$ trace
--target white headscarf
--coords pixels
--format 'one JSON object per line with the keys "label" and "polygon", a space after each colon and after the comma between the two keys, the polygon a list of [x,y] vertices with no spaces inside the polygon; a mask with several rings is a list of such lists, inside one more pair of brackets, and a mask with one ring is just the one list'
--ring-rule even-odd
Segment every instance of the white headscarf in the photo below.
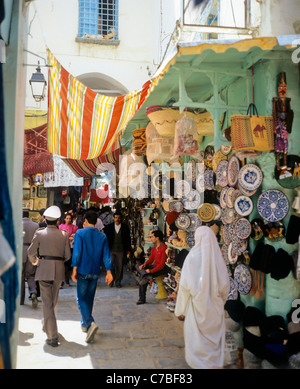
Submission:
{"label": "white headscarf", "polygon": [[186,258],[182,269],[175,311],[176,316],[185,315],[185,325],[184,323],[185,337],[186,359],[189,365],[194,368],[219,368],[223,367],[224,349],[225,323],[224,318],[224,305],[229,293],[229,278],[226,266],[214,233],[209,227],[201,226],[195,232],[195,245]]}

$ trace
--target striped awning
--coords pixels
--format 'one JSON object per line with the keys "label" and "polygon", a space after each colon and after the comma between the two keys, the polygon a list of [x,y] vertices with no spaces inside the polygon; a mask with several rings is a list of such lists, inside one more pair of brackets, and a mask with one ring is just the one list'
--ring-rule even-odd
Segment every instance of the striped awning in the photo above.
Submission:
{"label": "striped awning", "polygon": [[77,177],[87,177],[95,175],[100,174],[106,170],[108,166],[107,164],[111,164],[115,165],[117,171],[118,166],[118,162],[120,157],[121,152],[121,148],[119,148],[114,151],[110,152],[107,154],[93,159],[85,160],[66,159],[62,159]]}
{"label": "striped awning", "polygon": [[125,95],[114,97],[102,95],[95,92],[84,85],[69,73],[57,60],[48,49],[48,62],[50,66],[49,75],[49,91],[48,128],[48,146],[49,152],[63,157],[79,160],[84,160],[93,159],[106,154],[111,148],[128,123],[140,108],[147,98],[156,82],[155,79],[147,81],[140,90],[136,90]]}

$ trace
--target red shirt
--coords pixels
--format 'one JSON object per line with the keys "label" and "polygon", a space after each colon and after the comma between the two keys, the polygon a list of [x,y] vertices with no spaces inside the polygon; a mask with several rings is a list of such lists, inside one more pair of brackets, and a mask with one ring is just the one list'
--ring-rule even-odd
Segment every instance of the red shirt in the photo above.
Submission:
{"label": "red shirt", "polygon": [[165,265],[165,262],[167,258],[166,252],[167,248],[166,244],[162,243],[160,247],[157,250],[156,246],[153,247],[149,258],[146,262],[146,266],[147,265],[153,264],[154,266],[155,267],[150,270],[150,273],[154,273],[159,271],[163,269]]}

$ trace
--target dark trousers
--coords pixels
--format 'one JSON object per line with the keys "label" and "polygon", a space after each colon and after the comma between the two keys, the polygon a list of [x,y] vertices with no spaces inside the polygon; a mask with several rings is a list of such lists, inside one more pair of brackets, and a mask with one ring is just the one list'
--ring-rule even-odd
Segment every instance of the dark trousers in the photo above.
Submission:
{"label": "dark trousers", "polygon": [[[142,278],[144,277],[151,276],[148,278],[154,278],[161,275],[166,274],[167,274],[169,270],[167,266],[157,272],[151,273],[147,273],[145,269],[148,268],[152,268],[154,267],[150,265],[150,266],[143,269],[139,269],[140,264],[136,264],[136,270],[138,271]],[[148,285],[150,280],[148,282],[142,285],[139,285],[139,300],[146,302],[146,294]]]}
{"label": "dark trousers", "polygon": [[123,269],[124,257],[124,253],[122,252],[113,252],[112,250],[111,255],[112,263],[114,267],[114,269],[112,272],[113,277],[113,281],[114,281],[116,286],[119,286],[123,277]]}

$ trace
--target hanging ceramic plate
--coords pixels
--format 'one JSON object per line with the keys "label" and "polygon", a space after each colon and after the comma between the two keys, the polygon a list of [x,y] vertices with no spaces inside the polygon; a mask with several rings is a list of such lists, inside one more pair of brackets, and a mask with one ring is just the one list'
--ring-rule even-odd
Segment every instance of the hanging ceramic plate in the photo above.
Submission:
{"label": "hanging ceramic plate", "polygon": [[200,226],[202,225],[202,221],[199,218],[197,214],[198,213],[191,213],[189,214],[190,222],[191,222],[189,227],[189,231],[193,232],[194,231]]}
{"label": "hanging ceramic plate", "polygon": [[212,204],[215,209],[216,213],[214,219],[215,220],[219,220],[221,217],[221,210],[220,206],[216,204]]}
{"label": "hanging ceramic plate", "polygon": [[242,167],[239,171],[238,176],[238,182],[240,186],[244,189],[248,191],[253,191],[257,189],[258,189],[262,182],[263,176],[261,169],[256,165],[254,164],[246,164],[246,165]]}
{"label": "hanging ceramic plate", "polygon": [[212,163],[212,167],[215,173],[216,171],[218,166],[221,161],[226,160],[227,157],[219,150],[220,151],[215,152],[215,154],[213,156]]}
{"label": "hanging ceramic plate", "polygon": [[210,190],[214,189],[215,186],[214,181],[214,171],[211,169],[206,169],[204,173],[204,189]]}
{"label": "hanging ceramic plate", "polygon": [[229,160],[228,163],[227,177],[229,186],[234,187],[237,183],[238,179],[238,175],[240,167],[240,163],[239,160],[236,155],[232,155]]}
{"label": "hanging ceramic plate", "polygon": [[270,222],[274,222],[282,220],[287,214],[289,210],[289,203],[287,198],[285,194],[278,190],[272,189],[264,192],[259,196],[257,203],[257,209],[260,216],[264,219]]}
{"label": "hanging ceramic plate", "polygon": [[249,236],[255,240],[260,240],[264,235],[264,223],[262,219],[256,218],[251,221],[251,235]]}
{"label": "hanging ceramic plate", "polygon": [[228,162],[227,160],[222,160],[218,165],[216,171],[216,184],[222,186],[220,187],[224,187],[227,186],[228,182],[227,176]]}
{"label": "hanging ceramic plate", "polygon": [[203,193],[205,189],[204,180],[204,173],[198,173],[196,180],[196,190],[201,193],[202,191]]}
{"label": "hanging ceramic plate", "polygon": [[228,245],[224,244],[223,243],[221,250],[222,255],[226,265],[229,265],[228,254]]}
{"label": "hanging ceramic plate", "polygon": [[252,285],[252,278],[251,273],[249,269],[246,265],[242,264],[238,264],[234,271],[234,280],[236,284],[238,290],[241,294],[245,295],[249,293]]}
{"label": "hanging ceramic plate", "polygon": [[215,209],[212,204],[208,203],[204,203],[199,209],[198,207],[197,213],[200,219],[204,222],[209,222],[213,220],[215,216]]}
{"label": "hanging ceramic plate", "polygon": [[221,219],[224,224],[229,224],[233,223],[236,217],[236,211],[232,208],[227,207],[222,210],[222,212]]}
{"label": "hanging ceramic plate", "polygon": [[232,247],[233,249],[233,242],[231,242],[228,246],[228,259],[230,264],[232,265],[236,263],[238,258],[238,255],[234,253]]}
{"label": "hanging ceramic plate", "polygon": [[253,196],[257,191],[259,189],[256,189],[252,191],[250,191],[246,190],[239,185],[239,190],[241,195],[242,194],[249,197]]}
{"label": "hanging ceramic plate", "polygon": [[201,204],[201,197],[200,193],[196,190],[191,190],[187,196],[186,196],[182,199],[183,203],[185,209],[190,210],[198,209]]}
{"label": "hanging ceramic plate", "polygon": [[189,228],[191,222],[188,214],[180,214],[177,219],[176,218],[175,225],[176,225],[178,229],[180,229],[184,230]]}
{"label": "hanging ceramic plate", "polygon": [[225,145],[221,145],[220,147],[220,151],[225,155],[227,155],[231,152],[232,148],[231,146]]}
{"label": "hanging ceramic plate", "polygon": [[240,218],[235,224],[235,233],[239,239],[246,239],[250,236],[251,232],[251,223],[245,218]]}
{"label": "hanging ceramic plate", "polygon": [[233,208],[234,206],[234,197],[235,189],[231,187],[226,191],[225,199],[226,203],[226,204],[229,208]]}
{"label": "hanging ceramic plate", "polygon": [[174,201],[170,202],[170,208],[169,206],[170,211],[182,212],[184,207],[183,206],[183,205],[181,201]]}
{"label": "hanging ceramic plate", "polygon": [[231,235],[229,230],[229,226],[228,224],[224,224],[223,229],[223,240],[226,246],[227,246],[231,243],[232,239],[232,235]]}
{"label": "hanging ceramic plate", "polygon": [[229,188],[230,187],[224,187],[221,192],[220,195],[220,205],[222,209],[223,207],[223,209],[227,206],[226,201],[226,193]]}
{"label": "hanging ceramic plate", "polygon": [[247,216],[252,212],[253,208],[253,203],[250,197],[242,195],[236,199],[234,204],[234,208],[239,215],[243,216]]}
{"label": "hanging ceramic plate", "polygon": [[179,198],[180,198],[187,195],[191,190],[191,186],[189,182],[186,180],[179,180],[175,185],[175,196]]}
{"label": "hanging ceramic plate", "polygon": [[195,244],[194,232],[193,231],[189,231],[186,236],[186,241],[189,247],[192,248]]}
{"label": "hanging ceramic plate", "polygon": [[240,255],[247,249],[248,243],[247,239],[240,239],[235,237],[233,240],[232,245],[232,252],[235,254],[239,256]]}
{"label": "hanging ceramic plate", "polygon": [[237,286],[235,280],[231,277],[229,277],[230,283],[229,289],[229,293],[227,299],[228,300],[237,300],[238,298],[238,291]]}

